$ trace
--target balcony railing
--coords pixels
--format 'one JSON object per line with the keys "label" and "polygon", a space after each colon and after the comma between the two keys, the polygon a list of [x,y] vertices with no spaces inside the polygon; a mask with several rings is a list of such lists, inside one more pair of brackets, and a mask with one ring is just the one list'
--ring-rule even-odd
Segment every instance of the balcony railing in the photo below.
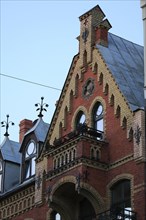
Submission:
{"label": "balcony railing", "polygon": [[123,208],[125,209],[117,208],[113,209],[115,208],[111,209],[107,211],[101,213],[97,215],[98,216],[94,219],[99,220],[134,220],[138,219],[136,217],[136,212],[132,211],[131,208]]}
{"label": "balcony railing", "polygon": [[53,144],[56,148],[57,147],[71,140],[80,136],[83,136],[93,138],[97,140],[102,141],[104,140],[104,135],[103,131],[100,131],[87,126],[88,125],[82,124],[77,128],[77,129],[58,139],[55,139]]}

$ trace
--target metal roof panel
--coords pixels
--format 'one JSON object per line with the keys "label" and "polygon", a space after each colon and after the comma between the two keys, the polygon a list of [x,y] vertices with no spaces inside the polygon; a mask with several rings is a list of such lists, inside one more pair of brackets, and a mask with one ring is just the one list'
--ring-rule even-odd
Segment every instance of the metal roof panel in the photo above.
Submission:
{"label": "metal roof panel", "polygon": [[139,108],[143,108],[144,104],[144,95],[143,91],[144,83],[144,48],[141,46],[133,43],[129,41],[117,36],[110,33],[109,34],[108,48],[100,45],[96,45],[103,57],[120,90],[125,97],[130,107],[133,111]]}

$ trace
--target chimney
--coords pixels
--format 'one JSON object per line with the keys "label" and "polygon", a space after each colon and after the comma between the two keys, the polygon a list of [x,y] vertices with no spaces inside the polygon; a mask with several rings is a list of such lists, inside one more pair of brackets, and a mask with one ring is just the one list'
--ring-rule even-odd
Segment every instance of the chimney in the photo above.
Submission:
{"label": "chimney", "polygon": [[98,44],[102,45],[103,46],[108,47],[108,30],[112,27],[108,20],[106,19],[103,21],[98,25],[97,26],[95,29],[95,43]]}
{"label": "chimney", "polygon": [[29,129],[33,127],[33,122],[31,120],[25,119],[21,121],[20,120],[19,128],[20,126],[19,133],[19,142],[21,143],[25,134]]}

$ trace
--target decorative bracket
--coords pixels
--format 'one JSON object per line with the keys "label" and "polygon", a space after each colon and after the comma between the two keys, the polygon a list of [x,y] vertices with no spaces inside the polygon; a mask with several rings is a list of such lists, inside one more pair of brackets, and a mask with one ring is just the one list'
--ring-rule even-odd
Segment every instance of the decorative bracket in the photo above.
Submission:
{"label": "decorative bracket", "polygon": [[40,174],[41,173],[39,173],[35,180],[36,186],[39,191],[42,181],[42,178]]}
{"label": "decorative bracket", "polygon": [[83,181],[87,181],[88,177],[89,174],[87,170],[85,170],[81,176],[80,171],[76,177],[76,189],[79,195],[81,188],[81,179]]}
{"label": "decorative bracket", "polygon": [[134,137],[136,141],[136,142],[139,146],[141,136],[142,134],[141,128],[140,128],[138,124],[137,126],[134,133]]}

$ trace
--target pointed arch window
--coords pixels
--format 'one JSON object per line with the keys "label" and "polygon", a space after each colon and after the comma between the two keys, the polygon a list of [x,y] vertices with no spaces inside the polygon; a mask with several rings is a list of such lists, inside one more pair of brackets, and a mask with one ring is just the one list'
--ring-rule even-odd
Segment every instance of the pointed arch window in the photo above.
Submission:
{"label": "pointed arch window", "polygon": [[101,103],[99,102],[97,102],[93,109],[93,128],[97,130],[102,131],[104,130],[103,121],[103,107]]}
{"label": "pointed arch window", "polygon": [[32,140],[28,145],[26,149],[25,156],[25,168],[24,179],[26,179],[30,178],[35,175],[35,167],[36,151],[36,145]]}
{"label": "pointed arch window", "polygon": [[75,123],[76,128],[78,128],[84,124],[85,124],[86,120],[86,117],[83,111],[80,111],[77,116],[76,119],[76,125]]}

